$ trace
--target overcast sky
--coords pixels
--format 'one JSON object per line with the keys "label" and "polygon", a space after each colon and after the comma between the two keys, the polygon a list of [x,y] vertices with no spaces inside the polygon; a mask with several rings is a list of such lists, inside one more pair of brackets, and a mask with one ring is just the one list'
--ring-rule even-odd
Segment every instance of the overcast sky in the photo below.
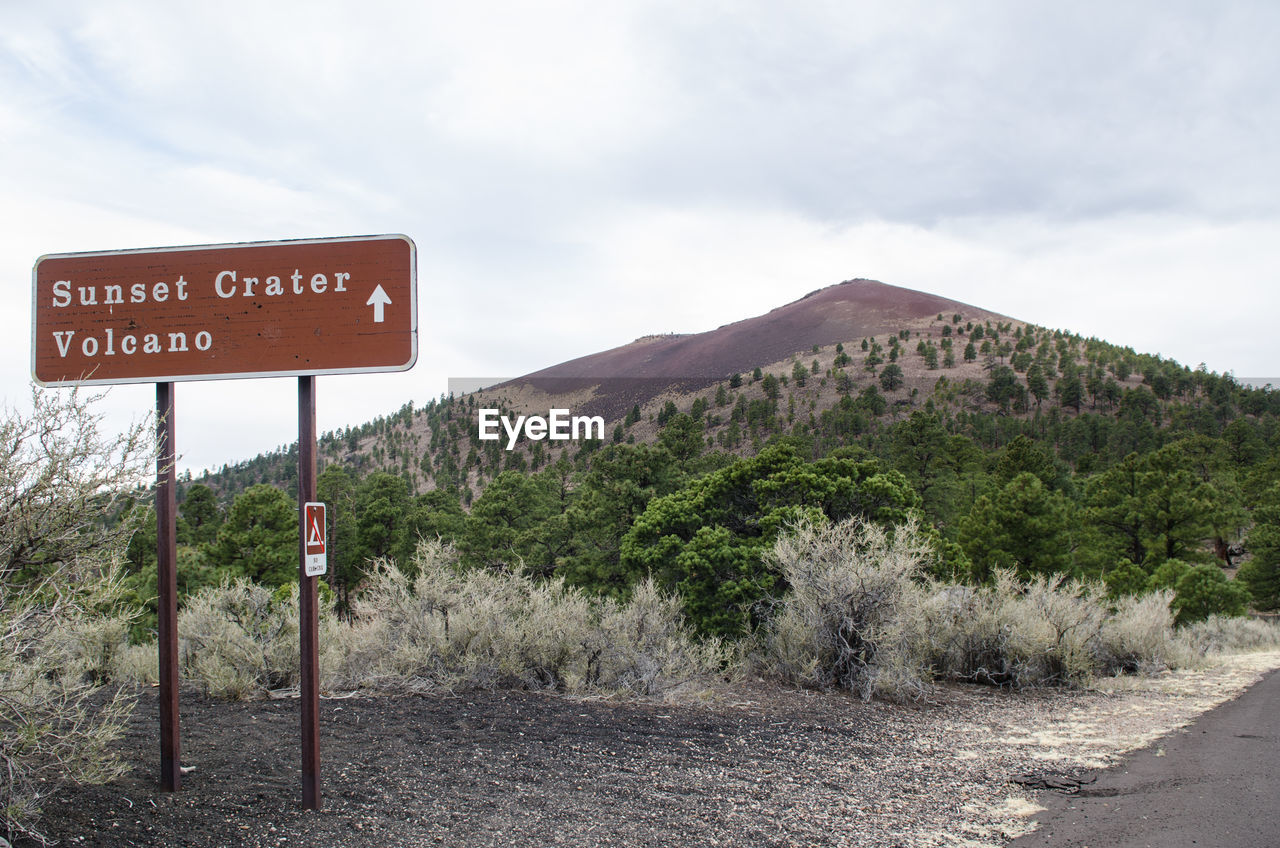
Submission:
{"label": "overcast sky", "polygon": [[[514,376],[656,332],[696,332],[767,311],[821,287],[859,276],[932,292],[1040,324],[1071,330],[1241,377],[1280,376],[1275,328],[1280,316],[1280,5],[1273,2],[977,3],[745,2],[228,2],[210,3],[2,0],[0,17],[0,399],[13,408],[30,403],[31,266],[44,253],[402,232],[418,243],[420,358],[409,373],[318,379],[320,430],[335,429],[441,395],[451,377]],[[184,468],[237,462],[296,439],[296,380],[179,383],[177,428]],[[146,413],[155,402],[152,386],[114,387],[104,408],[115,423]]]}

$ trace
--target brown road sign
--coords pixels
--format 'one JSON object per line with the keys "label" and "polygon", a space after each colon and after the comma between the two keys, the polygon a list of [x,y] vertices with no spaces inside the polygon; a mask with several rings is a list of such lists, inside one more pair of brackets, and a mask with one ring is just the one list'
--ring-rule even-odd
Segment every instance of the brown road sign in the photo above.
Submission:
{"label": "brown road sign", "polygon": [[33,376],[42,385],[104,384],[393,371],[410,369],[417,357],[416,246],[406,235],[375,236],[43,255],[33,270]]}

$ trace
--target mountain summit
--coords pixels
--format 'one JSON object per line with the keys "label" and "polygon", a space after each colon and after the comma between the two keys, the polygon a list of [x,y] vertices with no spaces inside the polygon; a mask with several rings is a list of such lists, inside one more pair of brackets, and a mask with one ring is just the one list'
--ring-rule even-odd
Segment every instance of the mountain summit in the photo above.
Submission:
{"label": "mountain summit", "polygon": [[529,387],[552,396],[589,392],[590,398],[581,403],[580,410],[611,420],[667,390],[683,392],[703,389],[734,374],[777,363],[822,347],[901,331],[925,329],[939,316],[963,315],[966,321],[1011,321],[1007,317],[946,298],[867,279],[854,279],[823,288],[767,313],[701,333],[642,337],[629,344],[568,361],[514,379],[497,388]]}

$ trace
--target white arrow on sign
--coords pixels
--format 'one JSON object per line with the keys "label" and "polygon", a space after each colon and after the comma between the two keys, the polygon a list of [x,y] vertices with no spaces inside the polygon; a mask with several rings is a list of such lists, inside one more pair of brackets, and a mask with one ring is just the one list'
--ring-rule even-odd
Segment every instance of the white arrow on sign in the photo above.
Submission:
{"label": "white arrow on sign", "polygon": [[384,323],[384,307],[393,303],[380,284],[376,286],[366,304],[374,306],[374,323]]}

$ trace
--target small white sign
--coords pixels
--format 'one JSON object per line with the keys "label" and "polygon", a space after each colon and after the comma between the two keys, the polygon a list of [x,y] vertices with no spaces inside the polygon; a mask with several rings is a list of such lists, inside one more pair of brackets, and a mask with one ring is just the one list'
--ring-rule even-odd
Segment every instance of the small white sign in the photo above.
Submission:
{"label": "small white sign", "polygon": [[324,503],[309,502],[304,505],[304,527],[305,553],[304,572],[307,577],[323,576],[327,571],[326,507]]}

